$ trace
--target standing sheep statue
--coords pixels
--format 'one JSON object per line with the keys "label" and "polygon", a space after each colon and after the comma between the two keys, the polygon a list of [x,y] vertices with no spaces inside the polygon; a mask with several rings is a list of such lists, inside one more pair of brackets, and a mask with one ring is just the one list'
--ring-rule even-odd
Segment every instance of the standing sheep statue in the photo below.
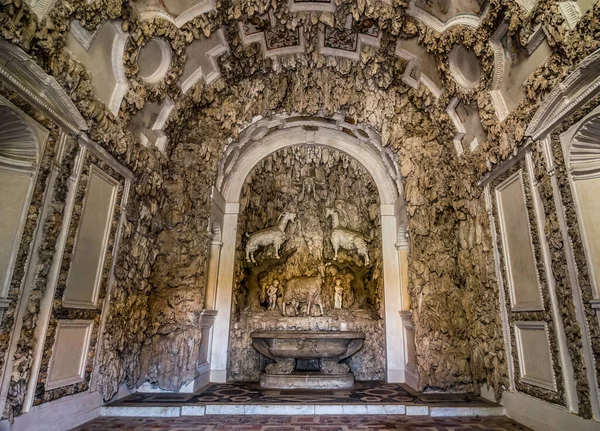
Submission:
{"label": "standing sheep statue", "polygon": [[302,303],[307,303],[307,315],[310,316],[312,304],[318,305],[320,309],[320,315],[324,315],[321,294],[322,287],[325,279],[325,265],[321,264],[318,267],[319,275],[312,277],[298,277],[290,279],[286,284],[283,294],[283,298],[282,311],[284,316],[287,316],[286,304],[292,305],[295,310]]}
{"label": "standing sheep statue", "polygon": [[356,250],[359,255],[363,257],[365,266],[370,265],[370,260],[368,254],[367,242],[364,236],[360,233],[340,226],[339,217],[337,210],[330,208],[326,208],[326,217],[332,217],[332,223],[331,242],[334,249],[334,256],[333,260],[337,261],[339,248],[347,250]]}
{"label": "standing sheep statue", "polygon": [[296,217],[296,214],[292,212],[284,212],[279,216],[278,223],[276,226],[263,229],[248,235],[248,240],[245,249],[246,261],[256,263],[254,256],[254,252],[260,247],[273,245],[275,250],[275,259],[279,259],[279,249],[286,240],[285,230],[289,221],[294,221]]}

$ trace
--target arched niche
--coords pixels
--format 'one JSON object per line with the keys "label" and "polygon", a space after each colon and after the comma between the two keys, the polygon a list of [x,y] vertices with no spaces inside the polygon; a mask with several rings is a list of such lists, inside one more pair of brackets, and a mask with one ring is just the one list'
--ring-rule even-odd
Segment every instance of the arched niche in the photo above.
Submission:
{"label": "arched niche", "polygon": [[594,290],[594,299],[600,299],[600,198],[599,194],[600,188],[600,106],[561,136],[561,141],[571,184],[581,234],[583,241],[591,279]]}
{"label": "arched niche", "polygon": [[45,130],[11,106],[5,104],[0,98],[0,245],[0,298],[7,298],[18,251],[23,229],[27,216],[39,163],[43,143],[47,135]]}
{"label": "arched niche", "polygon": [[227,146],[220,164],[216,185],[213,191],[213,202],[212,217],[219,222],[222,229],[222,244],[216,277],[214,300],[215,308],[218,312],[213,331],[213,339],[225,341],[213,344],[211,353],[210,380],[214,382],[227,382],[228,341],[230,325],[240,196],[244,182],[257,163],[278,150],[293,146],[316,145],[337,150],[353,158],[368,171],[377,187],[380,203],[385,313],[386,363],[386,380],[390,382],[405,382],[406,359],[400,312],[402,305],[400,269],[396,240],[399,225],[408,222],[397,160],[393,152],[382,145],[380,136],[372,129],[348,122],[342,115],[329,118],[281,115],[263,119],[257,119],[240,133],[238,140]]}

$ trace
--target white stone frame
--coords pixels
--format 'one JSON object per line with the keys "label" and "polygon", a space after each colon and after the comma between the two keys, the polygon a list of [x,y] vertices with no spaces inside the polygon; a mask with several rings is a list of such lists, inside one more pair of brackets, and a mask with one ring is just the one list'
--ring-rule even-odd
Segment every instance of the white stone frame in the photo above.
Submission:
{"label": "white stone frame", "polygon": [[[382,32],[380,28],[377,37],[372,36],[360,33],[357,32],[357,42],[355,51],[349,51],[341,49],[326,47],[325,44],[325,29],[321,26],[318,31],[319,41],[319,53],[323,55],[345,58],[355,61],[360,60],[360,56],[364,45],[379,48],[383,32]],[[348,15],[345,29],[351,29],[353,16]]]}
{"label": "white stone frame", "polygon": [[530,215],[527,206],[527,198],[523,191],[523,198],[525,206],[527,219],[529,237],[529,241],[532,246],[532,256],[536,276],[537,290],[539,294],[540,306],[521,306],[515,305],[516,301],[516,295],[514,287],[512,283],[512,269],[509,260],[510,252],[508,246],[506,231],[508,227],[506,226],[500,193],[509,186],[518,181],[521,185],[521,191],[525,189],[522,168],[507,178],[499,185],[495,189],[496,200],[498,209],[498,216],[500,223],[501,240],[505,264],[505,268],[511,307],[510,312],[540,311],[544,311],[544,296],[541,288],[540,277],[537,267],[537,260],[535,254],[532,235],[531,233],[532,227],[529,220]]}
{"label": "white stone frame", "polygon": [[140,21],[159,19],[165,20],[173,24],[178,28],[180,28],[184,25],[198,16],[216,9],[216,5],[214,0],[199,0],[197,3],[180,14],[176,17],[174,17],[168,13],[165,9],[161,8],[145,6],[146,5],[140,6],[137,2],[133,2],[134,8],[136,8],[139,15]]}
{"label": "white stone frame", "polygon": [[[87,125],[71,99],[55,79],[45,73],[29,55],[16,46],[0,38],[0,78],[23,97],[30,102],[46,112],[60,124],[75,134],[87,129]],[[40,92],[39,88],[44,88],[45,92]]]}
{"label": "white stone frame", "polygon": [[[560,138],[565,162],[567,167],[570,186],[575,206],[579,228],[585,250],[586,260],[589,270],[590,279],[594,292],[594,300],[600,300],[600,281],[596,272],[592,269],[594,265],[591,259],[590,250],[590,240],[588,236],[578,191],[575,183],[579,180],[584,180],[600,178],[600,129],[600,106],[599,106],[567,131],[561,134]],[[584,136],[586,132],[585,127],[592,123],[594,124],[594,129],[590,131]],[[600,309],[595,307],[598,317],[600,320]],[[588,142],[580,142],[587,138]],[[593,143],[589,142],[591,138]]]}
{"label": "white stone frame", "polygon": [[4,107],[9,109],[14,117],[10,124],[0,123],[0,141],[5,130],[12,133],[15,127],[24,129],[30,142],[21,142],[28,147],[28,152],[34,151],[29,160],[14,160],[10,156],[10,151],[18,151],[21,147],[18,142],[12,142],[2,148],[9,151],[5,156],[0,155],[0,170],[11,174],[29,176],[29,185],[19,219],[18,230],[15,241],[11,246],[12,251],[4,278],[0,280],[0,322],[2,319],[5,311],[9,306],[11,302],[7,297],[15,266],[24,227],[27,219],[39,168],[39,162],[42,156],[49,133],[45,128],[20,110],[5,98],[0,95],[0,108]]}
{"label": "white stone frame", "polygon": [[[455,44],[448,56],[449,64],[449,70],[451,75],[454,79],[459,85],[461,87],[466,90],[472,90],[478,87],[483,77],[483,72],[481,68],[481,64],[479,58],[473,52],[463,45],[459,44]],[[477,80],[473,81],[467,78],[459,67],[457,58],[458,54],[458,48],[462,46],[466,50],[471,52],[477,60],[480,71],[479,77]]]}
{"label": "white stone frame", "polygon": [[[299,27],[295,30],[298,31],[299,43],[298,45],[272,49],[268,50],[266,43],[266,36],[264,31],[262,31],[250,34],[246,34],[244,30],[244,26],[243,22],[239,21],[238,26],[239,33],[242,40],[243,45],[248,45],[252,43],[259,43],[264,57],[268,58],[283,55],[295,54],[300,53],[304,53],[305,49],[305,42],[304,31],[302,27]],[[275,16],[271,10],[268,14],[272,26],[275,22]]]}
{"label": "white stone frame", "polygon": [[423,73],[420,66],[421,64],[421,60],[418,56],[402,47],[404,39],[399,39],[396,45],[395,55],[406,60],[408,62],[401,80],[414,89],[418,89],[419,85],[422,84],[429,90],[436,99],[438,99],[443,91],[443,87],[438,87],[430,77]]}
{"label": "white stone frame", "polygon": [[[161,81],[167,73],[171,65],[172,54],[170,44],[162,38],[157,37],[153,37],[147,43],[154,41],[158,43],[161,53],[162,57],[161,62],[154,72],[149,75],[145,76],[140,75],[140,78],[144,81],[150,84],[155,84]],[[138,54],[138,59],[140,52],[144,49],[145,45],[140,47],[140,51]]]}
{"label": "white stone frame", "polygon": [[[587,378],[590,389],[590,398],[593,418],[598,421],[600,417],[600,390],[597,383],[595,360],[591,347],[591,337],[583,299],[577,276],[578,272],[567,224],[566,215],[557,178],[552,155],[550,133],[566,119],[570,118],[573,114],[600,93],[600,48],[583,60],[565,80],[555,87],[551,92],[542,102],[526,129],[525,134],[532,141],[540,141],[546,155],[547,173],[551,177],[555,204],[559,223],[563,238],[570,282],[572,286],[573,298],[577,320],[582,333],[583,354]],[[590,304],[596,311],[597,319],[600,310],[598,302],[594,301]]]}
{"label": "white stone frame", "polygon": [[[220,164],[216,187],[213,191],[213,208],[210,219],[217,220],[222,228],[222,249],[219,260],[217,289],[215,302],[218,312],[213,330],[213,339],[227,340],[212,346],[210,381],[215,382],[227,382],[227,370],[229,363],[229,337],[232,302],[240,194],[247,176],[258,162],[278,150],[295,145],[316,145],[333,148],[345,153],[362,164],[371,175],[379,191],[383,258],[385,316],[386,362],[386,378],[388,382],[406,382],[406,376],[401,316],[399,312],[402,308],[399,260],[396,245],[396,236],[399,224],[406,221],[406,212],[398,165],[394,155],[389,149],[382,146],[380,137],[370,129],[345,122],[341,114],[332,119],[298,116],[277,116],[267,119],[258,118],[241,132],[238,142],[227,146]],[[354,132],[353,136],[343,130]]]}
{"label": "white stone frame", "polygon": [[442,33],[455,26],[463,25],[468,27],[477,28],[480,26],[488,13],[489,5],[486,5],[485,8],[480,15],[466,14],[462,14],[456,15],[444,22],[416,5],[416,0],[411,0],[407,9],[407,13],[439,33]]}
{"label": "white stone frame", "polygon": [[[88,177],[89,179],[94,173],[113,186],[112,195],[110,199],[109,210],[110,215],[107,220],[102,239],[102,251],[95,276],[92,297],[92,301],[80,301],[67,299],[67,295],[70,286],[69,281],[69,276],[67,276],[67,286],[64,293],[63,300],[63,307],[67,308],[88,309],[96,309],[102,278],[102,276],[111,229],[119,186],[120,182],[95,165],[91,163]],[[80,221],[74,241],[74,246],[71,257],[75,256],[79,244],[78,240],[80,227],[83,220],[83,214],[85,214],[85,208],[90,197],[89,193],[90,181],[88,181]]]}
{"label": "white stone frame", "polygon": [[179,84],[184,95],[203,77],[207,85],[213,82],[221,76],[218,64],[217,58],[230,50],[225,36],[223,28],[217,30],[216,35],[220,41],[219,45],[207,51],[206,54],[213,67],[214,71],[207,73],[200,67],[193,72],[189,77]]}
{"label": "white stone frame", "polygon": [[[552,391],[556,392],[556,379],[554,371],[554,360],[550,348],[550,342],[548,328],[546,322],[538,321],[516,321],[514,323],[515,335],[520,372],[520,381],[524,383]],[[552,382],[546,382],[539,379],[526,376],[526,370],[524,358],[524,354],[522,346],[521,333],[522,329],[543,329],[544,331],[546,340],[548,344],[550,362],[552,378]]]}
{"label": "white stone frame", "polygon": [[[87,363],[87,356],[90,345],[90,341],[94,320],[59,320],[56,329],[56,334],[55,341],[52,350],[51,358],[48,365],[49,375],[45,386],[46,390],[49,390],[78,383],[84,380]],[[86,328],[86,333],[84,343],[85,345],[81,352],[79,370],[78,376],[71,377],[54,381],[50,381],[50,371],[56,359],[55,352],[59,337],[58,336],[61,327],[81,327]]]}
{"label": "white stone frame", "polygon": [[325,12],[334,13],[336,9],[336,5],[334,0],[331,0],[327,3],[321,2],[309,2],[311,1],[296,2],[293,0],[288,0],[287,4],[290,11],[293,12]]}

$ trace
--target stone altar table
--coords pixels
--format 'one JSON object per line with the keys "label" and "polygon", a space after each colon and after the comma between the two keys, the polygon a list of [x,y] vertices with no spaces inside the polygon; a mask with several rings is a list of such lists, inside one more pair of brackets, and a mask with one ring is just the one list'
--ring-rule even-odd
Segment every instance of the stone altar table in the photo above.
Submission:
{"label": "stone altar table", "polygon": [[254,348],[267,358],[271,359],[276,362],[266,365],[265,374],[261,374],[260,383],[262,387],[283,389],[298,388],[327,389],[352,387],[354,383],[354,376],[347,365],[339,362],[357,353],[362,348],[365,337],[365,333],[344,331],[307,331],[294,330],[290,331],[259,331],[251,333]]}

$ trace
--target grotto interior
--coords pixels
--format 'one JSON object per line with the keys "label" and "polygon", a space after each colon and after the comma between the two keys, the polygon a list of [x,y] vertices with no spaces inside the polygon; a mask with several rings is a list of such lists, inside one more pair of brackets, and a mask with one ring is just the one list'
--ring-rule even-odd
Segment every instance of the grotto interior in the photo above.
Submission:
{"label": "grotto interior", "polygon": [[211,384],[258,382],[264,387],[317,389],[351,387],[355,381],[395,383],[421,394],[467,394],[494,402],[503,414],[537,430],[600,429],[600,3],[593,0],[285,0],[1,0],[0,13],[0,430],[70,429],[109,411],[104,404],[141,393],[191,394]]}

